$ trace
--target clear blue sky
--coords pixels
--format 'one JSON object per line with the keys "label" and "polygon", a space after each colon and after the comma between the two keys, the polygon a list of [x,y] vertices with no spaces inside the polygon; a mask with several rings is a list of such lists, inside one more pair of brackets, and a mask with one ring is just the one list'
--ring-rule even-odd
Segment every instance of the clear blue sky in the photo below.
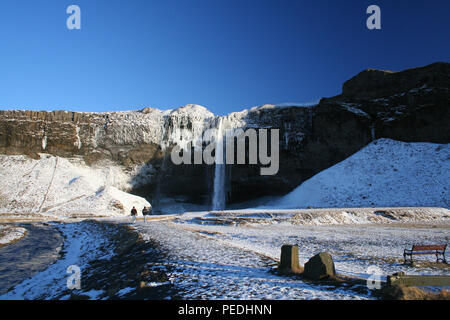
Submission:
{"label": "clear blue sky", "polygon": [[[266,103],[307,102],[338,94],[344,81],[366,68],[390,69],[396,71],[450,59],[450,1],[362,0],[322,1],[278,0],[84,0],[0,0],[0,109],[102,111],[138,109],[143,107],[172,108],[191,103],[204,105],[216,114],[223,114]],[[382,13],[382,31],[369,31],[366,27],[366,8],[372,4],[380,5]],[[66,8],[73,3],[79,5],[82,12],[82,30],[71,30],[66,29]]]}

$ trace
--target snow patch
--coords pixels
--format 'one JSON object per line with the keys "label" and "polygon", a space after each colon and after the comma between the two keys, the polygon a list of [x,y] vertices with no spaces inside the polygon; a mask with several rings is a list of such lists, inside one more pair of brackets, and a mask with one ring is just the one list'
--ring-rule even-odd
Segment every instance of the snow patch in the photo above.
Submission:
{"label": "snow patch", "polygon": [[0,225],[0,246],[9,244],[10,243],[18,240],[24,237],[27,231],[25,228],[19,227],[14,227],[4,226]]}
{"label": "snow patch", "polygon": [[81,140],[79,135],[80,129],[77,125],[76,130],[76,140],[74,144],[74,146],[78,148],[78,149],[82,149],[81,148],[82,145]]}
{"label": "snow patch", "polygon": [[368,118],[370,118],[369,114],[357,108],[360,105],[355,104],[342,102],[338,102],[339,105],[346,110],[352,113]]}

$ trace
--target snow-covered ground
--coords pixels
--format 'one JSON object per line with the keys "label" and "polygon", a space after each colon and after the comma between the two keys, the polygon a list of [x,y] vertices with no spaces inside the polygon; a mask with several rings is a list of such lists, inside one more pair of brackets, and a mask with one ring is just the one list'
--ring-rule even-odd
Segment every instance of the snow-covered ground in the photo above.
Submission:
{"label": "snow-covered ground", "polygon": [[229,224],[252,223],[265,224],[274,224],[283,222],[296,225],[331,225],[354,224],[391,223],[439,222],[442,221],[449,221],[450,217],[450,210],[445,208],[425,207],[400,207],[392,208],[389,207],[385,208],[337,208],[315,209],[248,209],[217,211],[208,211],[183,214],[183,220],[187,220],[194,223],[207,224],[223,224],[226,222]]}
{"label": "snow-covered ground", "polygon": [[358,152],[341,162],[321,172],[303,183],[293,191],[271,206],[275,208],[296,208],[317,207],[322,208],[345,207],[424,206],[437,206],[449,208],[450,204],[450,144],[408,143],[386,139],[380,139],[373,142]]}
{"label": "snow-covered ground", "polygon": [[[403,250],[417,243],[432,244],[446,244],[450,239],[450,210],[440,208],[373,208],[369,209],[336,210],[328,209],[321,213],[317,210],[286,210],[257,212],[245,210],[231,212],[203,213],[188,213],[178,218],[173,224],[175,228],[194,232],[219,242],[224,246],[232,246],[264,255],[276,260],[279,260],[281,245],[286,244],[295,244],[299,246],[300,263],[304,264],[317,253],[327,251],[331,253],[336,265],[337,273],[362,278],[368,277],[367,268],[371,265],[379,267],[384,276],[401,271],[411,274],[449,274],[450,268],[442,263],[434,263],[434,256],[414,257],[419,262],[415,267],[403,264]],[[370,211],[375,220],[368,219]],[[402,218],[402,212],[407,215]],[[427,261],[433,263],[421,263]]]}
{"label": "snow-covered ground", "polygon": [[[56,225],[65,238],[64,246],[62,251],[63,256],[45,270],[36,274],[30,278],[15,286],[14,289],[0,296],[0,300],[44,299],[67,298],[70,296],[61,296],[67,289],[67,282],[68,278],[72,273],[68,272],[68,267],[74,265],[78,266],[82,271],[90,261],[110,258],[112,253],[104,250],[108,245],[105,238],[102,233],[97,230],[97,224],[86,222],[80,223],[64,223]],[[84,294],[89,295],[94,299],[100,292],[84,292]],[[98,249],[103,247],[103,251]]]}
{"label": "snow-covered ground", "polygon": [[17,241],[24,237],[26,233],[26,229],[21,227],[13,226],[0,225],[0,246],[9,244],[10,243]]}
{"label": "snow-covered ground", "polygon": [[[74,292],[95,299],[111,297],[109,281],[97,288],[102,282],[91,282],[88,287],[83,287],[83,279],[96,277],[96,272],[107,273],[114,260],[116,268],[122,269],[122,263],[141,264],[147,272],[166,274],[168,278],[147,282],[145,287],[163,291],[156,298],[173,299],[329,299],[375,299],[365,285],[336,285],[312,283],[296,277],[280,276],[273,272],[279,260],[281,245],[286,244],[295,244],[299,246],[301,264],[319,252],[327,251],[332,254],[338,274],[367,279],[369,266],[379,267],[383,280],[386,275],[401,271],[411,274],[450,274],[448,265],[434,262],[435,256],[416,257],[417,263],[413,266],[403,263],[403,250],[417,243],[448,243],[450,236],[450,210],[441,208],[363,208],[357,209],[295,210],[247,210],[187,213],[180,215],[153,216],[146,222],[139,219],[133,226],[161,255],[156,259],[154,249],[145,249],[142,254],[150,254],[137,258],[134,253],[116,260],[114,246],[106,235],[109,231],[96,222],[60,223],[54,224],[64,236],[63,256],[45,270],[24,281],[5,294],[0,299],[68,299],[71,293],[66,284],[68,277],[67,268],[71,265],[78,265],[84,272],[80,290]],[[139,295],[139,289],[127,280],[114,283],[115,296],[120,298]],[[130,218],[102,218],[100,221],[130,226]],[[92,261],[104,261],[102,269],[92,269]]]}
{"label": "snow-covered ground", "polygon": [[337,287],[326,285],[311,284],[295,278],[279,276],[271,272],[273,267],[276,263],[271,259],[257,253],[244,246],[235,245],[210,232],[192,229],[176,223],[168,222],[143,222],[139,221],[135,226],[145,239],[150,239],[157,242],[169,254],[166,262],[159,265],[153,265],[152,268],[156,270],[171,270],[170,282],[180,289],[179,296],[184,299],[228,299],[232,300],[247,299],[367,299],[372,298],[364,288]]}
{"label": "snow-covered ground", "polygon": [[121,191],[129,189],[130,176],[125,173],[118,167],[110,164],[100,167],[89,167],[80,159],[68,159],[42,154],[41,159],[36,160],[23,156],[10,156],[0,155],[0,174],[1,178],[0,201],[0,212],[11,213],[20,213],[41,214],[49,216],[65,216],[73,214],[80,215],[84,214],[98,216],[121,215],[128,214],[133,206],[140,207],[149,206],[148,202],[143,198]]}

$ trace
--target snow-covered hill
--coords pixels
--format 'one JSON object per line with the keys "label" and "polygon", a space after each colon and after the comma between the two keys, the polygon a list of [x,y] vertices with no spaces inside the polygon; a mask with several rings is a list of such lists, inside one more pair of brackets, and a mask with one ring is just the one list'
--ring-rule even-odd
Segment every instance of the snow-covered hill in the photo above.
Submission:
{"label": "snow-covered hill", "polygon": [[76,214],[103,216],[119,215],[128,214],[133,206],[141,208],[150,204],[144,199],[122,191],[129,189],[130,176],[126,174],[119,168],[109,163],[102,167],[89,167],[80,159],[68,159],[41,154],[41,159],[36,160],[23,156],[0,156],[0,213],[10,213],[56,215],[61,216]]}
{"label": "snow-covered hill", "polygon": [[380,139],[373,142],[358,152],[341,162],[321,172],[303,183],[293,191],[278,201],[273,207],[282,208],[331,207],[350,207],[427,206],[450,207],[450,145],[446,144],[418,143],[407,143],[386,139]]}

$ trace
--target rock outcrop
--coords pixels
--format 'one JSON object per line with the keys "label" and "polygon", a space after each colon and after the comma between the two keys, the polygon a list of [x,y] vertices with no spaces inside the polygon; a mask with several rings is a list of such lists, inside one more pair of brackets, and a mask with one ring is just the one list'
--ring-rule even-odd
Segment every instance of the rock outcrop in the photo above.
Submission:
{"label": "rock outcrop", "polygon": [[[322,99],[318,105],[306,107],[266,105],[222,116],[225,128],[280,128],[280,170],[275,176],[260,176],[259,165],[227,165],[226,187],[228,203],[238,202],[266,195],[282,195],[291,191],[301,183],[321,171],[345,159],[375,139],[388,138],[409,142],[421,141],[425,142],[446,143],[450,141],[449,113],[450,91],[450,63],[436,63],[428,66],[396,72],[367,69],[345,83],[341,95]],[[149,108],[138,111],[95,113],[82,113],[63,111],[0,111],[0,153],[8,155],[27,155],[38,160],[40,154],[45,153],[66,158],[81,158],[87,165],[98,165],[105,161],[112,161],[130,175],[134,193],[145,197],[152,202],[163,196],[183,197],[183,201],[207,204],[211,201],[214,172],[214,166],[202,165],[174,165],[170,160],[169,153],[173,146],[200,136],[204,130],[217,126],[218,118],[202,106],[188,105],[181,108],[165,111]]]}
{"label": "rock outcrop", "polygon": [[309,279],[314,280],[320,280],[325,279],[336,276],[335,266],[332,257],[330,253],[326,252],[321,252],[313,257],[305,264],[303,276]]}

